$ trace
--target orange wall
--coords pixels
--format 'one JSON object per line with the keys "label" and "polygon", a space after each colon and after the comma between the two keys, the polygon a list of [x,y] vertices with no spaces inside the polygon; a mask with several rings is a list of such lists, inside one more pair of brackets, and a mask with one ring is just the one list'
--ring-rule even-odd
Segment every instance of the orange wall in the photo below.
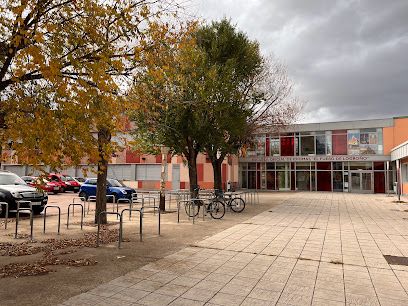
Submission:
{"label": "orange wall", "polygon": [[391,149],[408,140],[408,118],[395,118],[394,121],[394,126],[392,127],[385,127],[383,130],[384,155],[389,155],[391,151]]}

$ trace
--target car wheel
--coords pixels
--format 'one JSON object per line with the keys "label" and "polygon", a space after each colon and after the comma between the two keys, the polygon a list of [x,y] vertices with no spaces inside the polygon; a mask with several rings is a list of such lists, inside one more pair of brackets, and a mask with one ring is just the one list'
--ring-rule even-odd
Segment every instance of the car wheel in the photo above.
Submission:
{"label": "car wheel", "polygon": [[64,187],[61,187],[60,191],[61,193],[65,193],[66,191]]}
{"label": "car wheel", "polygon": [[58,194],[60,192],[56,191],[53,191],[53,194]]}
{"label": "car wheel", "polygon": [[6,211],[6,205],[0,205],[1,206],[0,209],[0,217],[3,218],[5,217]]}
{"label": "car wheel", "polygon": [[33,206],[33,211],[34,215],[38,215],[43,211],[44,207],[40,206]]}
{"label": "car wheel", "polygon": [[87,196],[86,192],[82,191],[79,193],[79,197],[85,198],[85,200],[88,200],[88,194]]}

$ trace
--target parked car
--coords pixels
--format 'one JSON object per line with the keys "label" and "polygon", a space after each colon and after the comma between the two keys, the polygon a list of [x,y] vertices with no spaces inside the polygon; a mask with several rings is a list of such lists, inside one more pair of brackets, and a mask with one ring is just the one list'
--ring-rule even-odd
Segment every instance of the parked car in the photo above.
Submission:
{"label": "parked car", "polygon": [[56,182],[60,184],[61,192],[71,191],[76,192],[74,193],[79,192],[80,187],[80,183],[72,177],[68,175],[54,173],[50,173],[48,177],[50,180]]}
{"label": "parked car", "polygon": [[51,181],[46,180],[48,179],[38,177],[30,176],[24,176],[22,177],[21,177],[28,185],[38,189],[42,189],[42,190],[56,194],[60,192],[60,187],[58,183]]}
{"label": "parked car", "polygon": [[[47,203],[48,201],[48,197],[47,193],[46,193],[28,185],[27,185],[25,181],[15,174],[7,171],[0,171],[0,202],[7,202],[10,210],[15,210],[17,207],[17,201],[30,201],[33,205],[33,211],[35,214],[39,214]],[[1,214],[5,216],[6,209],[6,205],[2,205]],[[28,208],[28,205],[23,206]]]}
{"label": "parked car", "polygon": [[[107,179],[107,195],[114,195],[116,201],[119,199],[132,199],[132,194],[136,192],[133,188],[128,187],[124,185],[115,179]],[[88,199],[89,196],[96,196],[97,182],[97,178],[90,178],[85,181],[82,185],[80,189],[79,196]]]}
{"label": "parked car", "polygon": [[60,188],[60,192],[64,193],[67,189],[67,185],[63,180],[61,176],[62,175],[51,173],[50,173],[47,178],[48,180],[57,184]]}
{"label": "parked car", "polygon": [[64,174],[65,175],[61,175],[61,178],[66,185],[66,191],[72,191],[76,193],[79,192],[81,184],[74,178],[68,175]]}
{"label": "parked car", "polygon": [[80,177],[74,177],[74,178],[81,186],[86,180],[86,178]]}

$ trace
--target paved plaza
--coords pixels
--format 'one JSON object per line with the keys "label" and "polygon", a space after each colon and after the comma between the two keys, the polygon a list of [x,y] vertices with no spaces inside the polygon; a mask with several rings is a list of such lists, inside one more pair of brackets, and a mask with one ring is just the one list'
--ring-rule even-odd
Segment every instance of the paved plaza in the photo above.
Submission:
{"label": "paved plaza", "polygon": [[338,193],[295,193],[277,206],[245,221],[182,250],[100,286],[90,291],[67,300],[64,305],[260,305],[408,305],[408,267],[403,265],[389,265],[383,255],[408,256],[408,216],[408,205],[392,203],[395,198],[382,195],[362,195]]}

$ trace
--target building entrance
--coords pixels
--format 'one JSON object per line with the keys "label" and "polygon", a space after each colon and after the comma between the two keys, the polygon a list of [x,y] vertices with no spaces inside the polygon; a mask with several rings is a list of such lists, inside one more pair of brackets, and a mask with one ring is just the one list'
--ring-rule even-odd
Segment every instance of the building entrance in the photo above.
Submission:
{"label": "building entrance", "polygon": [[352,171],[351,174],[351,192],[362,193],[373,193],[373,183],[372,172],[362,171]]}

